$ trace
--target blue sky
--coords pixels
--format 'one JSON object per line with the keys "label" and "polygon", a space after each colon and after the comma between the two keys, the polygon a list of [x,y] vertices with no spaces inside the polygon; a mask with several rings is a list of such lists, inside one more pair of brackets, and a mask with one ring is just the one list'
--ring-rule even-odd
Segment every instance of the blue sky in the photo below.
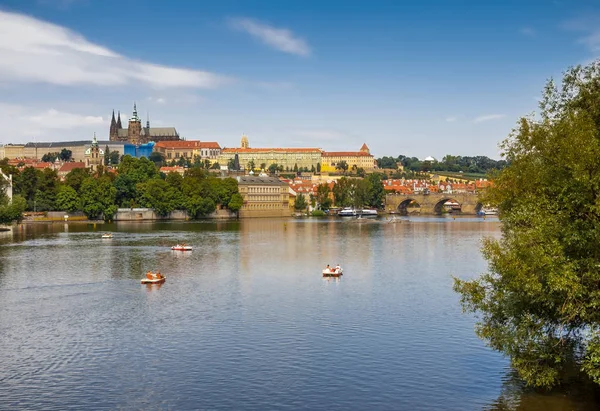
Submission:
{"label": "blue sky", "polygon": [[499,159],[498,143],[508,135],[519,117],[535,111],[541,91],[548,77],[558,78],[567,67],[593,60],[600,49],[600,1],[491,1],[401,1],[290,1],[32,0],[0,0],[0,122],[4,130],[0,143],[89,139],[95,131],[100,139],[107,139],[112,108],[130,116],[134,100],[144,121],[148,112],[152,126],[175,126],[184,138],[218,142],[223,146],[238,146],[242,133],[247,133],[251,147],[318,147],[332,151],[357,150],[365,141],[375,156],[406,154],[411,156],[484,155]]}

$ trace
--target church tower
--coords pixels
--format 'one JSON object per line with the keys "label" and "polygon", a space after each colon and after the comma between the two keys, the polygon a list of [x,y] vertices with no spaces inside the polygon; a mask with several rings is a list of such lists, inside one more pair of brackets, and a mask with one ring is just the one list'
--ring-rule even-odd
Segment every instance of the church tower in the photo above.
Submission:
{"label": "church tower", "polygon": [[246,135],[242,135],[241,142],[241,148],[245,148],[245,149],[249,148],[249,143],[248,139]]}
{"label": "church tower", "polygon": [[104,152],[100,149],[95,132],[94,137],[90,148],[86,150],[85,155],[88,168],[89,166],[93,171],[97,171],[99,165],[103,163]]}
{"label": "church tower", "polygon": [[142,137],[142,126],[141,119],[138,117],[136,105],[134,102],[133,114],[129,121],[128,134],[128,142],[135,145],[143,144]]}
{"label": "church tower", "polygon": [[115,119],[114,111],[113,109],[111,123],[110,125],[109,138],[110,141],[117,141],[118,139],[118,128],[117,123]]}

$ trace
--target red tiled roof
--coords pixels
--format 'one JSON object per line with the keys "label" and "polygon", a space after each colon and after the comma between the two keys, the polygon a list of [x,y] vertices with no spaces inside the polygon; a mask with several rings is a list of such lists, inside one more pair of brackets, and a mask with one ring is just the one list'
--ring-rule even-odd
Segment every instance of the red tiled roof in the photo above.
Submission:
{"label": "red tiled roof", "polygon": [[198,140],[194,140],[192,141],[161,141],[156,143],[155,147],[165,148],[165,149],[188,148],[199,148],[220,149],[219,143],[215,142],[202,142]]}
{"label": "red tiled roof", "polygon": [[73,170],[73,169],[82,168],[86,168],[85,163],[83,162],[66,162],[59,170],[59,172],[63,173],[67,173]]}
{"label": "red tiled roof", "polygon": [[323,152],[322,155],[324,157],[347,157],[358,156],[365,157],[372,156],[368,153],[364,152],[357,151],[359,152]]}

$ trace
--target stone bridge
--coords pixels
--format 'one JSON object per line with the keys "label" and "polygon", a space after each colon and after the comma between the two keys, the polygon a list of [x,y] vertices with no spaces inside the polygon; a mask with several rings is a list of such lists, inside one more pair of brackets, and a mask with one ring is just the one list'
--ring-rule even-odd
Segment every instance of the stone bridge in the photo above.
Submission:
{"label": "stone bridge", "polygon": [[482,205],[479,201],[477,193],[456,193],[452,194],[442,193],[430,193],[428,194],[387,194],[385,201],[385,209],[389,212],[396,212],[404,215],[414,212],[418,212],[421,214],[441,214],[444,209],[444,203],[451,201],[458,203],[461,209],[453,212],[460,212],[463,214],[475,214],[481,209]]}

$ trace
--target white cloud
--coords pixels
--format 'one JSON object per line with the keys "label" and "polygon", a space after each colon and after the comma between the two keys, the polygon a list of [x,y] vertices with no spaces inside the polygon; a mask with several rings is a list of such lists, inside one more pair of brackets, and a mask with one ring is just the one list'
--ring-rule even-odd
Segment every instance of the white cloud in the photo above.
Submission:
{"label": "white cloud", "polygon": [[163,66],[146,62],[134,60],[118,54],[107,48],[90,42],[80,35],[66,28],[21,14],[0,11],[0,82],[23,82],[46,83],[66,86],[79,85],[114,86],[137,82],[158,88],[177,87],[215,88],[229,81],[226,77],[209,72]]}
{"label": "white cloud", "polygon": [[68,129],[93,125],[100,125],[104,123],[104,119],[100,116],[89,116],[64,112],[53,109],[48,110],[33,116],[23,116],[22,119],[40,127],[52,129]]}
{"label": "white cloud", "polygon": [[474,123],[478,123],[493,120],[500,119],[505,117],[505,115],[503,114],[488,114],[490,115],[485,115],[477,117],[473,120]]}
{"label": "white cloud", "polygon": [[458,119],[454,116],[449,116],[447,117],[446,117],[445,121],[448,122],[454,122]]}
{"label": "white cloud", "polygon": [[297,37],[288,29],[278,28],[267,25],[248,18],[235,18],[229,20],[230,26],[238,30],[244,31],[271,47],[280,51],[305,57],[311,55],[311,50],[307,43],[302,39]]}
{"label": "white cloud", "polygon": [[3,133],[0,142],[5,143],[9,142],[18,143],[23,143],[36,140],[52,140],[56,141],[67,140],[64,136],[67,131],[72,135],[81,135],[80,139],[91,138],[93,131],[99,131],[101,136],[108,128],[108,119],[98,116],[67,112],[51,108],[43,109],[0,102],[0,124],[3,124]]}

